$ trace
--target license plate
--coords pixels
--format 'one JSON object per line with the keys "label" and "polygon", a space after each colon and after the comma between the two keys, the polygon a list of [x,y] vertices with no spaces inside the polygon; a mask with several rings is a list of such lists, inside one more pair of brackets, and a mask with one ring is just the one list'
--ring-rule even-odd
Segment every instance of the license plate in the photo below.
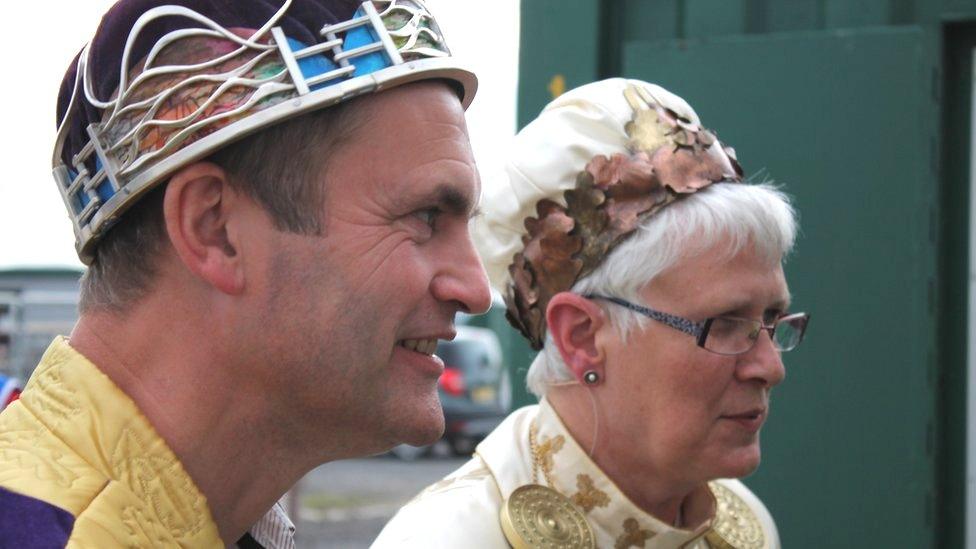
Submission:
{"label": "license plate", "polygon": [[473,389],[472,394],[472,400],[476,402],[481,403],[492,401],[496,398],[496,389],[490,385]]}

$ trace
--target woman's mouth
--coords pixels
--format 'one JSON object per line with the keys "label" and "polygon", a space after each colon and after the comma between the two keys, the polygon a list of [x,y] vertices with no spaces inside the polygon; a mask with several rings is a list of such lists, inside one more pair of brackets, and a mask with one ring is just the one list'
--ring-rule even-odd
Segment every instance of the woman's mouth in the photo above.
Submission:
{"label": "woman's mouth", "polygon": [[755,409],[740,413],[722,416],[722,418],[730,421],[747,431],[754,433],[759,431],[765,420],[767,414],[765,409]]}

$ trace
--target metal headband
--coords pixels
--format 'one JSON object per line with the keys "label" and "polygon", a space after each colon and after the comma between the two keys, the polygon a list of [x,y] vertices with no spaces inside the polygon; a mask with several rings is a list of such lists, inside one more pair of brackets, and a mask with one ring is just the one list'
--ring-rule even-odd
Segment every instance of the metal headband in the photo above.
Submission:
{"label": "metal headband", "polygon": [[[80,55],[72,98],[58,130],[52,163],[54,176],[74,226],[77,253],[85,264],[92,263],[96,242],[138,198],[179,168],[212,153],[231,142],[279,121],[361,95],[418,80],[443,78],[459,83],[464,108],[470,104],[477,88],[477,78],[452,58],[439,27],[421,0],[376,0],[363,2],[351,20],[326,26],[319,31],[324,41],[308,46],[286,36],[278,23],[293,3],[287,0],[266,24],[245,38],[239,29],[231,30],[188,8],[168,4],[149,10],[138,19],[128,36],[122,58],[118,91],[111,101],[95,97],[88,58],[91,42]],[[160,38],[143,61],[141,73],[130,80],[130,53],[141,32],[151,21],[170,16],[182,16],[203,26],[173,31]],[[75,103],[84,99],[102,111],[102,121],[88,125],[89,142],[66,164],[62,159]],[[171,64],[161,61],[167,48],[181,42],[202,39],[225,41],[227,51],[214,57]],[[204,89],[203,96],[186,97],[187,93]]]}

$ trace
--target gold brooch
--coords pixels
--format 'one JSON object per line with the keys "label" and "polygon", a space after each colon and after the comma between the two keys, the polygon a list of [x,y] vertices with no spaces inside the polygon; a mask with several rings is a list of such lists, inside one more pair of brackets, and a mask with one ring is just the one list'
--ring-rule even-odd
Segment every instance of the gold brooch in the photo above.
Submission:
{"label": "gold brooch", "polygon": [[570,500],[553,489],[536,484],[529,484],[517,488],[506,501],[501,511],[500,519],[503,532],[510,545],[515,549],[551,548],[556,549],[592,549],[596,547],[594,535],[582,512]]}
{"label": "gold brooch", "polygon": [[716,482],[710,482],[709,487],[715,498],[717,506],[716,513],[710,530],[704,536],[711,546],[718,549],[762,549],[765,545],[765,539],[762,527],[757,517],[744,501],[729,489]]}

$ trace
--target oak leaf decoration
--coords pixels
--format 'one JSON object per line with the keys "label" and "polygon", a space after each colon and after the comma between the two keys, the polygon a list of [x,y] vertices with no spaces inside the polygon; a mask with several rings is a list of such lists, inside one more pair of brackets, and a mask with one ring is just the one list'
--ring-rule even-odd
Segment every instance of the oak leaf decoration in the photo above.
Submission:
{"label": "oak leaf decoration", "polygon": [[743,172],[736,159],[734,150],[723,145],[713,133],[658,103],[646,89],[630,86],[623,94],[634,109],[634,117],[626,126],[629,154],[599,155],[591,159],[577,176],[575,188],[564,191],[565,206],[547,198],[536,203],[536,216],[524,220],[523,249],[514,256],[509,268],[511,283],[505,297],[508,321],[527,338],[534,349],[542,349],[545,337],[545,312],[550,299],[559,292],[569,290],[576,281],[594,271],[613,248],[629,236],[646,219],[681,197],[718,182],[740,182]]}

